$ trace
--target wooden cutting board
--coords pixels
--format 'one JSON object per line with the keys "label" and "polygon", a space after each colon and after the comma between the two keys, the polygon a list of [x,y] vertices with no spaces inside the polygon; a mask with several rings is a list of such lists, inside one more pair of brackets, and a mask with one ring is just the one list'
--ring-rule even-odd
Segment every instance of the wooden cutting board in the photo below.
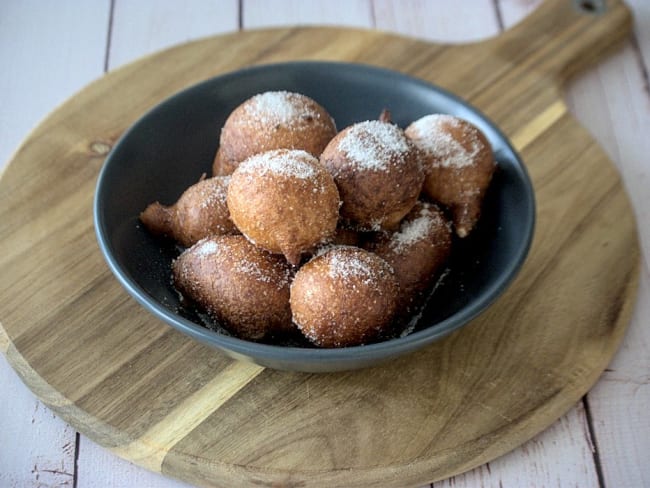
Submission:
{"label": "wooden cutting board", "polygon": [[[617,172],[600,147],[569,115],[561,97],[561,84],[623,40],[630,29],[630,13],[619,1],[609,0],[606,14],[578,11],[569,0],[550,0],[521,24],[496,39],[468,45],[442,46],[373,31],[326,28],[300,28],[242,32],[193,42],[144,58],[94,82],[50,115],[25,141],[0,179],[0,349],[34,393],[75,428],[121,456],[156,471],[205,486],[352,487],[418,485],[465,471],[507,452],[544,429],[574,405],[595,382],[617,349],[628,322],[638,286],[639,248],[633,212]],[[101,258],[93,233],[92,200],[97,173],[119,135],[150,107],[177,91],[200,80],[248,65],[298,59],[341,60],[386,66],[435,83],[463,96],[494,120],[519,149],[534,181],[538,205],[537,230],[530,256],[512,287],[489,310],[457,333],[416,353],[370,370],[318,375],[280,372],[233,360],[196,343],[153,318],[122,290]]]}

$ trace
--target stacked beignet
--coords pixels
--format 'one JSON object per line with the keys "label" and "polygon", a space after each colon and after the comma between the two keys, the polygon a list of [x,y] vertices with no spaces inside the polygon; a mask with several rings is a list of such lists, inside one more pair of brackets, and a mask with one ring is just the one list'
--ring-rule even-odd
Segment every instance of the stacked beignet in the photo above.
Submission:
{"label": "stacked beignet", "polygon": [[148,230],[155,235],[169,237],[179,242],[182,246],[189,247],[203,238],[215,235],[234,235],[240,233],[231,219],[226,200],[230,176],[207,178],[201,177],[199,182],[189,187],[181,196],[175,204],[168,206],[155,202],[149,205],[140,215],[140,219]]}
{"label": "stacked beignet", "polygon": [[490,144],[480,130],[465,120],[447,114],[433,114],[421,118],[409,125],[405,132],[419,150],[426,175],[423,192],[431,199],[449,208],[457,236],[462,238],[467,236],[472,230],[479,218],[482,203],[495,169],[495,164]]}
{"label": "stacked beignet", "polygon": [[299,93],[265,92],[245,101],[230,114],[223,128],[211,178],[203,179],[191,187],[171,207],[154,202],[141,215],[141,222],[154,234],[171,238],[187,248],[173,264],[173,283],[183,296],[207,312],[233,334],[246,340],[272,341],[297,331],[318,347],[345,347],[369,343],[398,335],[395,324],[405,324],[404,318],[418,313],[450,256],[454,232],[460,239],[469,235],[479,218],[482,201],[496,166],[486,137],[467,121],[448,115],[432,114],[415,121],[404,131],[391,123],[387,114],[379,120],[356,123],[337,134],[333,118],[317,102]]}
{"label": "stacked beignet", "polygon": [[299,149],[318,157],[329,142],[336,134],[336,127],[333,119],[325,109],[311,98],[301,94],[282,91],[270,91],[256,95],[242,103],[229,116],[221,132],[220,143],[213,165],[213,175],[227,175],[232,173],[241,162],[253,155],[276,149]]}

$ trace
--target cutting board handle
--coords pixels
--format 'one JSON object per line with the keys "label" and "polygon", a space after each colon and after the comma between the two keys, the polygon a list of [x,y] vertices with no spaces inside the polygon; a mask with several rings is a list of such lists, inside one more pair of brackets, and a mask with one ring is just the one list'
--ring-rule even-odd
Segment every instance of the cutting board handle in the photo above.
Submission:
{"label": "cutting board handle", "polygon": [[547,0],[522,22],[495,39],[498,55],[528,69],[533,69],[558,78],[562,82],[596,62],[625,40],[631,31],[632,17],[629,8],[620,0]]}

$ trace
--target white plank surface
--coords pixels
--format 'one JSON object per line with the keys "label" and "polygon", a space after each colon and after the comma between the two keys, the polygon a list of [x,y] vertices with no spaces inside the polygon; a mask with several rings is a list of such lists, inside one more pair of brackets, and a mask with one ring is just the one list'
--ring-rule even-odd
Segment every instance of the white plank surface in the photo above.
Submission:
{"label": "white plank surface", "polygon": [[496,4],[500,12],[504,28],[512,27],[537,8],[544,0],[497,0]]}
{"label": "white plank surface", "polygon": [[189,484],[146,470],[116,456],[84,436],[80,436],[78,461],[77,488],[148,488],[191,488]]}
{"label": "white plank surface", "polygon": [[[634,14],[634,27],[636,42],[639,48],[644,64],[646,79],[647,84],[648,69],[650,68],[650,2],[647,0],[626,0],[633,10]],[[650,90],[650,86],[646,86],[646,90]]]}
{"label": "white plank surface", "polygon": [[[458,2],[439,0],[353,0],[349,1],[241,0],[241,16],[237,0],[137,1],[115,0],[109,40],[109,1],[71,2],[5,0],[0,3],[0,66],[12,66],[0,76],[0,167],[35,123],[70,94],[101,73],[107,52],[109,69],[151,52],[190,39],[243,27],[250,28],[296,24],[332,24],[379,28],[433,40],[452,42],[483,38],[498,33],[499,24],[494,5],[499,7],[503,23],[510,26],[538,4],[539,0],[477,0]],[[621,169],[636,208],[646,259],[639,305],[624,344],[609,369],[587,398],[605,487],[650,486],[650,419],[646,412],[650,404],[650,329],[644,326],[650,319],[650,278],[647,258],[650,254],[650,161],[650,104],[641,59],[650,60],[650,4],[645,0],[630,0],[637,13],[636,43],[572,84],[567,93],[570,108],[603,145]],[[0,486],[72,486],[74,459],[74,431],[52,415],[24,387],[2,357],[0,361],[0,396],[9,400],[0,406]],[[587,417],[582,403],[540,435],[518,449],[480,468],[434,486],[599,486]],[[82,436],[78,446],[77,487],[182,487],[189,486],[146,471],[116,457]]]}
{"label": "white plank surface", "polygon": [[374,9],[377,28],[429,40],[450,43],[467,42],[492,37],[500,32],[493,0],[479,0],[460,2],[450,2],[446,0],[408,0],[404,1],[386,0],[374,0]]}
{"label": "white plank surface", "polygon": [[648,321],[650,314],[650,273],[647,266],[642,272],[641,295],[645,300],[639,302],[623,344],[602,378],[588,394],[588,402],[594,420],[593,424],[605,485],[609,487],[650,487],[650,414],[648,413],[650,404],[650,332]]}
{"label": "white plank surface", "polygon": [[237,0],[217,0],[213,1],[197,0],[141,0],[135,1],[115,0],[113,14],[108,63],[108,68],[112,69],[150,53],[184,42],[206,36],[238,29],[238,11],[239,5]]}
{"label": "white plank surface", "polygon": [[75,430],[59,419],[46,407],[32,395],[3,357],[0,360],[0,398],[4,398],[0,405],[0,487],[29,487],[34,486],[73,487],[75,465]]}
{"label": "white plank surface", "polygon": [[[27,1],[12,0],[0,2],[0,65],[2,69],[0,77],[0,171],[26,135],[46,113],[103,72],[109,5],[109,1],[96,1],[91,4],[71,1]],[[56,417],[24,386],[3,356],[0,360],[0,435],[0,487],[22,487],[41,486],[54,487],[73,486],[75,455],[75,431]]]}
{"label": "white plank surface", "polygon": [[294,25],[311,25],[315,24],[328,25],[371,27],[373,17],[371,0],[275,0],[271,2],[264,0],[242,0],[242,27],[246,29],[277,26]]}

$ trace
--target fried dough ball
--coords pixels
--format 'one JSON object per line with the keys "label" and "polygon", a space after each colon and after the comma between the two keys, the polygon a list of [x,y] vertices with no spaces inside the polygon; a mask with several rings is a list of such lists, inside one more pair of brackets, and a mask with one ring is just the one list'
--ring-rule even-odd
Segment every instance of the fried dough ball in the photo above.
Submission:
{"label": "fried dough ball", "polygon": [[289,301],[290,265],[280,256],[270,254],[256,247],[241,235],[210,237],[202,240],[181,254],[173,263],[173,283],[181,293],[204,309],[229,331],[242,339],[257,341],[294,330],[291,320]]}
{"label": "fried dough ball", "polygon": [[341,216],[361,230],[391,229],[396,227],[401,219],[411,210],[417,200],[422,188],[424,174],[414,150],[401,129],[392,124],[379,121],[366,121],[350,126],[338,134],[327,146],[321,156],[320,161],[334,177],[342,200]]}
{"label": "fried dough ball", "polygon": [[171,237],[185,247],[189,247],[201,239],[213,235],[227,235],[240,234],[230,217],[226,202],[227,188],[231,177],[214,177],[201,180],[187,189],[174,205],[168,206],[155,202],[149,205],[140,215],[140,219],[147,229],[154,235]]}
{"label": "fried dough ball", "polygon": [[240,162],[253,155],[275,149],[300,149],[318,157],[328,143],[336,134],[336,127],[333,119],[324,108],[311,98],[301,94],[283,91],[270,91],[255,96],[244,102],[233,111],[226,121],[220,135],[220,145],[213,164],[213,175],[230,175]]}
{"label": "fried dough ball", "polygon": [[465,120],[447,114],[435,114],[423,117],[414,122],[406,129],[405,133],[421,152],[426,174],[424,191],[430,198],[448,207],[451,212],[456,233],[460,237],[466,237],[472,230],[479,218],[483,199],[496,167],[489,142],[481,131]]}
{"label": "fried dough ball", "polygon": [[275,150],[253,156],[240,164],[232,176],[227,195],[227,203],[232,219],[244,235],[253,243],[271,252],[283,254],[292,265],[299,264],[301,255],[332,237],[337,225],[340,202],[336,186],[331,176],[311,154],[300,150]]}
{"label": "fried dough ball", "polygon": [[396,312],[398,284],[388,263],[373,253],[351,246],[335,247],[316,257],[299,269],[291,286],[290,300],[294,323],[309,340],[319,346],[329,348],[359,345],[375,340],[389,328]]}
{"label": "fried dough ball", "polygon": [[374,240],[366,243],[365,247],[385,260],[393,269],[399,285],[398,307],[401,313],[410,313],[414,311],[426,291],[430,289],[440,270],[450,255],[452,243],[452,233],[451,226],[444,214],[436,205],[426,202],[418,202],[414,208],[402,222],[397,232],[378,234]]}

